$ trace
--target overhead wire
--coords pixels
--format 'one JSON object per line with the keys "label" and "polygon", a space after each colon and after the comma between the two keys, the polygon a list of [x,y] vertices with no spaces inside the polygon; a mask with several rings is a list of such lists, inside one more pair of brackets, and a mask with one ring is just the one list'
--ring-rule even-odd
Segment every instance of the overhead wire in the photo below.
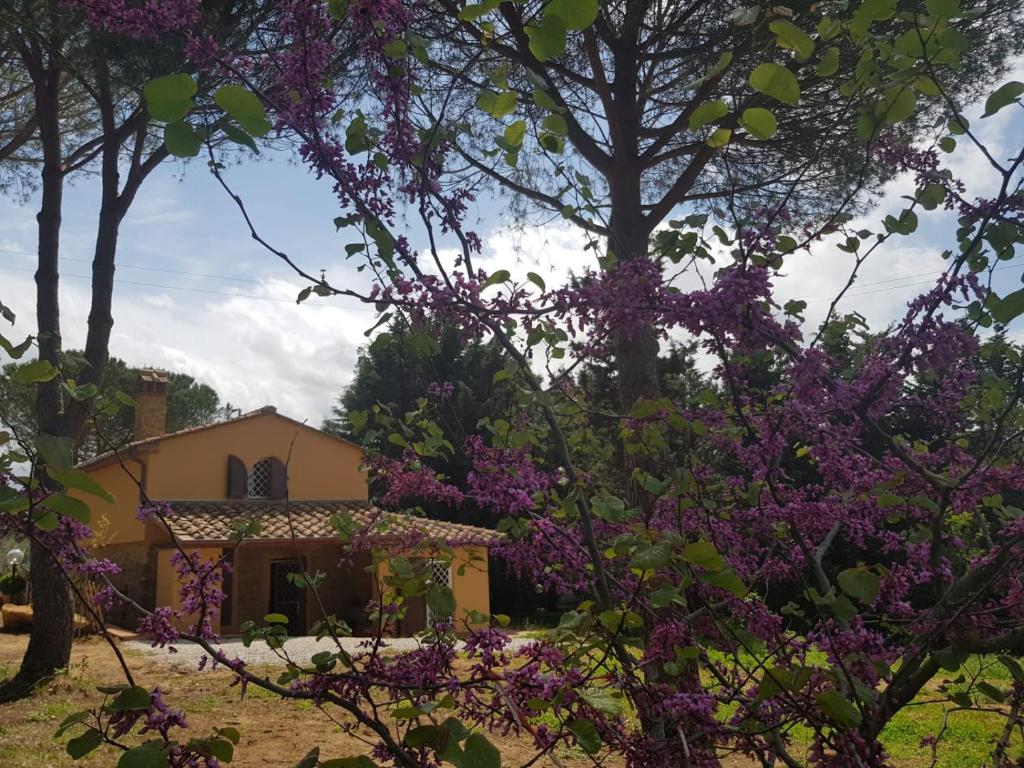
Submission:
{"label": "overhead wire", "polygon": [[[851,298],[931,284],[934,280],[904,282],[918,277],[933,276],[936,272],[930,271],[856,284],[861,288],[889,286],[872,290],[859,290],[846,293],[844,298]],[[248,294],[182,286],[161,284],[115,278],[115,284],[120,284],[238,298],[244,298],[275,303],[292,304],[291,300]],[[199,272],[119,262],[118,268],[131,269],[207,279],[216,279],[262,285],[262,280],[237,276]],[[1024,261],[1019,257],[1005,264],[994,267],[992,271],[1024,267]],[[0,248],[0,253],[32,257],[36,256],[31,252]],[[91,259],[62,256],[60,260],[84,263],[91,263]],[[808,305],[831,301],[833,297],[807,299]],[[92,279],[87,275],[62,273],[62,277],[78,279]],[[0,267],[0,269],[31,272],[35,269],[20,267]],[[370,307],[347,307],[353,311],[376,312]],[[311,303],[311,306],[324,307],[329,305]]]}

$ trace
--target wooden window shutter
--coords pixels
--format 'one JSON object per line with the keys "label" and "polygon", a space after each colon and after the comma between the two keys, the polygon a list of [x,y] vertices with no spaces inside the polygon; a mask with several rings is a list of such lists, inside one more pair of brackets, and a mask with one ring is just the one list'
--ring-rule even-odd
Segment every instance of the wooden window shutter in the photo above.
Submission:
{"label": "wooden window shutter", "polygon": [[271,499],[284,499],[287,494],[287,481],[286,468],[283,462],[279,459],[275,457],[268,458],[270,469],[270,493],[269,495]]}
{"label": "wooden window shutter", "polygon": [[239,457],[229,454],[228,461],[227,484],[227,497],[233,499],[242,499],[247,497],[248,473],[244,463]]}

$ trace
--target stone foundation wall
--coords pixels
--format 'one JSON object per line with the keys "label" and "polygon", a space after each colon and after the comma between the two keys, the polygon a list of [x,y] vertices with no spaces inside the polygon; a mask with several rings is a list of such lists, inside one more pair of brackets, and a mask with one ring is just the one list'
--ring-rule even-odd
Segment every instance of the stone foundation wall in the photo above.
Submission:
{"label": "stone foundation wall", "polygon": [[[120,544],[113,544],[97,549],[95,554],[113,561],[121,567],[121,573],[111,577],[111,582],[128,597],[144,608],[152,610],[155,606],[156,584],[156,550],[146,542],[132,542]],[[137,612],[129,606],[119,602],[104,612],[105,621],[127,629],[134,630],[139,620]]]}

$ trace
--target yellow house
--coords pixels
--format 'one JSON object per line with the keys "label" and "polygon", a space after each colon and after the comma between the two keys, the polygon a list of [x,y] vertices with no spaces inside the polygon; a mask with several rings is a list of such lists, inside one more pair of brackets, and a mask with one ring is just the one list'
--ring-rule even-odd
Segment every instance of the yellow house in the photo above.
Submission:
{"label": "yellow house", "polygon": [[[358,635],[369,630],[366,605],[379,597],[390,571],[388,559],[373,565],[366,547],[354,547],[339,529],[371,530],[374,544],[426,571],[434,582],[448,582],[455,599],[457,629],[473,614],[489,612],[487,548],[501,535],[486,529],[379,511],[370,503],[360,447],[284,416],[269,406],[222,422],[172,433],[165,433],[167,375],[159,371],[143,371],[135,412],[135,440],[117,453],[104,454],[79,466],[116,497],[112,504],[90,499],[94,521],[106,520],[98,553],[118,563],[123,570],[114,580],[116,586],[142,607],[179,606],[177,576],[171,560],[177,547],[231,566],[222,570],[225,602],[212,627],[223,634],[237,633],[244,621],[262,622],[265,615],[275,613],[289,617],[289,634],[303,634],[325,614],[345,620]],[[425,628],[431,618],[424,598],[409,599],[403,616],[390,631],[407,636]],[[142,498],[167,505],[169,529],[153,517],[140,521],[138,511]],[[289,574],[301,572],[325,574],[316,594],[296,586]],[[113,622],[133,626],[137,617],[124,605],[109,616]],[[257,531],[240,541],[232,536],[241,524]]]}

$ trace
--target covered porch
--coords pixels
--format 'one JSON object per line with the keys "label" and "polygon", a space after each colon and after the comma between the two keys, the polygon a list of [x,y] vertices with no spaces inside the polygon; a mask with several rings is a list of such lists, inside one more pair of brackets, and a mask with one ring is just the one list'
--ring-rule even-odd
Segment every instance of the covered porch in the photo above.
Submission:
{"label": "covered porch", "polygon": [[[248,620],[262,626],[268,613],[286,616],[289,636],[308,634],[325,615],[343,620],[357,637],[374,635],[378,630],[367,607],[386,587],[392,557],[374,564],[365,543],[366,529],[375,527],[374,543],[408,562],[435,582],[450,585],[455,601],[457,630],[472,613],[489,614],[487,546],[501,535],[485,529],[379,512],[364,502],[296,502],[248,501],[173,501],[168,519],[178,543],[188,552],[198,552],[201,559],[231,565],[221,571],[225,601],[212,626],[222,636],[237,634]],[[181,609],[177,573],[172,560],[177,549],[165,527],[151,520],[146,535],[155,550],[156,604]],[[403,613],[385,628],[385,635],[410,636],[427,628],[432,618],[423,595],[405,601]],[[295,576],[302,573],[324,575],[315,592]],[[254,532],[238,543],[231,535],[241,524]],[[356,527],[364,544],[354,548],[349,542]],[[436,554],[443,547],[447,555]]]}

